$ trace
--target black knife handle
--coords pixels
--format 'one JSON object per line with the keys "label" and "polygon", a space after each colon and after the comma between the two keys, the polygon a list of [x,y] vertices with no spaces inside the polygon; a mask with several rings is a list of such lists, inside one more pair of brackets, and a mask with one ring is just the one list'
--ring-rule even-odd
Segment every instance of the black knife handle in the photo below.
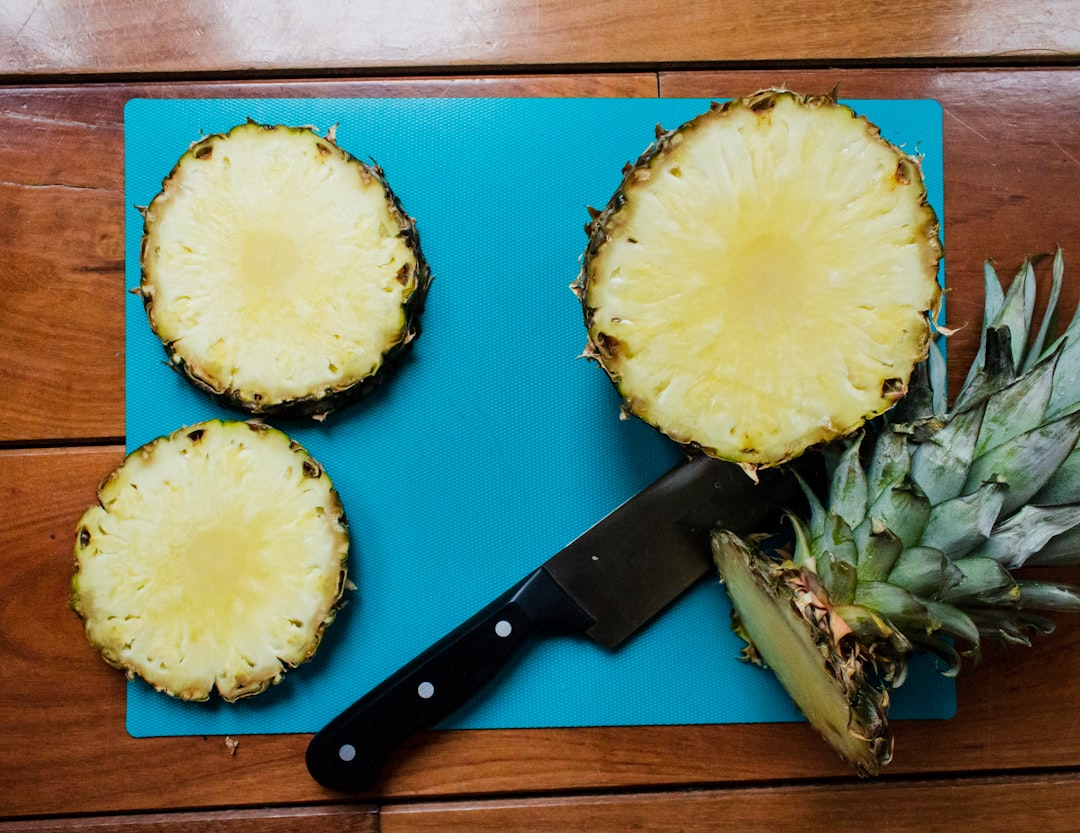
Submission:
{"label": "black knife handle", "polygon": [[557,626],[582,631],[593,625],[592,619],[579,608],[542,566],[347,708],[313,737],[306,752],[306,764],[312,777],[325,787],[349,793],[369,787],[375,780],[382,761],[402,740],[419,730],[432,727],[455,712],[494,676],[512,654],[538,630]]}

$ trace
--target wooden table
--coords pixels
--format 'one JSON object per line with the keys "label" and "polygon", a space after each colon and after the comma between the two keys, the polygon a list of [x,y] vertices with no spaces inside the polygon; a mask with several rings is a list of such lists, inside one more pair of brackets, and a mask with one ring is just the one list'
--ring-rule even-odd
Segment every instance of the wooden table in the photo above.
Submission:
{"label": "wooden table", "polygon": [[[427,733],[402,750],[372,793],[348,798],[324,791],[308,777],[302,757],[309,736],[244,736],[233,755],[222,737],[132,739],[124,729],[124,680],[88,647],[68,603],[74,523],[123,452],[123,104],[134,96],[731,96],[778,84],[809,92],[839,86],[845,97],[935,98],[944,106],[945,216],[950,318],[956,367],[970,360],[980,318],[982,262],[990,257],[1010,276],[1025,256],[1066,248],[1068,276],[1079,271],[1080,199],[1080,2],[1061,0],[833,4],[825,1],[583,3],[570,0],[278,3],[249,0],[130,4],[112,0],[7,0],[0,8],[0,615],[0,831],[79,829],[102,831],[562,830],[835,831],[880,827],[891,830],[1074,831],[1080,782],[1080,623],[1067,622],[1031,650],[994,651],[960,677],[958,718],[897,724],[896,761],[875,782],[856,781],[806,726],[795,724]],[[1080,279],[1067,283],[1066,301],[1076,302]]]}

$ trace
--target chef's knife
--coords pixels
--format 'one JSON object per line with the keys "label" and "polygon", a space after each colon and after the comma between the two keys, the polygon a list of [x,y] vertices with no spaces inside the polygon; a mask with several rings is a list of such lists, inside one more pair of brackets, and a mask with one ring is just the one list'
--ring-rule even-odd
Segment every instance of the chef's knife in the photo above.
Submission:
{"label": "chef's knife", "polygon": [[791,478],[769,470],[757,485],[737,466],[696,455],[684,461],[604,518],[501,596],[362,697],[318,732],[310,743],[305,757],[310,774],[323,786],[348,793],[371,786],[384,759],[406,736],[446,719],[488,682],[519,646],[538,632],[557,629],[581,633],[613,650],[712,569],[706,533],[718,523],[737,532],[754,531],[793,490]]}

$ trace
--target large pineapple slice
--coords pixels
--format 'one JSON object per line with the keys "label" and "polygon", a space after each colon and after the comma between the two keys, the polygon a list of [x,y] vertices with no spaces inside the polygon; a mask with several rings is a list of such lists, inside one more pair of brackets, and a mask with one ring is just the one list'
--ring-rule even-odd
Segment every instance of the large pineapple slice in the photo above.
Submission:
{"label": "large pineapple slice", "polygon": [[939,654],[945,673],[958,673],[962,651],[974,655],[984,637],[1028,645],[1031,633],[1052,629],[1051,611],[1080,611],[1080,589],[1012,574],[1023,566],[1080,565],[1080,314],[1056,341],[1048,335],[1063,279],[1062,257],[1057,253],[1042,326],[1034,330],[1035,273],[1028,263],[1005,292],[989,263],[982,347],[951,409],[946,406],[944,365],[935,349],[927,373],[920,369],[907,400],[888,414],[878,432],[852,440],[836,462],[824,500],[808,488],[808,516],[793,517],[794,543],[785,550],[717,530],[713,542],[717,564],[737,616],[737,628],[753,644],[748,654],[770,666],[807,717],[860,773],[875,774],[890,758],[892,743],[887,724],[888,690],[903,683],[908,660],[916,648]]}
{"label": "large pineapple slice", "polygon": [[215,687],[226,701],[258,693],[315,652],[325,627],[332,621],[345,584],[349,538],[341,503],[325,470],[301,447],[279,431],[257,423],[210,421],[178,430],[135,451],[100,485],[97,504],[86,511],[77,527],[71,606],[85,621],[86,635],[107,662],[177,698],[205,701]]}
{"label": "large pineapple slice", "polygon": [[926,355],[932,311],[938,306],[937,266],[941,255],[936,216],[928,204],[918,162],[880,137],[878,129],[829,96],[808,97],[771,90],[718,106],[659,138],[625,173],[620,188],[587,228],[590,238],[576,288],[584,307],[589,342],[586,353],[602,365],[624,398],[624,410],[642,418],[678,441],[751,468],[774,465],[800,455],[807,447],[847,434],[891,406],[904,391],[913,366]]}
{"label": "large pineapple slice", "polygon": [[310,129],[248,123],[194,143],[165,180],[161,191],[144,211],[141,292],[151,325],[163,343],[173,366],[198,386],[218,396],[227,404],[255,414],[321,415],[370,390],[384,368],[418,333],[418,318],[430,279],[413,220],[406,215],[377,166],[364,164],[336,145],[332,133],[322,137]]}

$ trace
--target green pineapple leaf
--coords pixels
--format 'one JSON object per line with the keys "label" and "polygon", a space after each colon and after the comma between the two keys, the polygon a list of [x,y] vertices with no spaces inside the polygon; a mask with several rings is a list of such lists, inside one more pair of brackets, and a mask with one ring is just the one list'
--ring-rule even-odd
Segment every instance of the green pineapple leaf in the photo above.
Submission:
{"label": "green pineapple leaf", "polygon": [[973,556],[992,558],[1011,570],[1021,567],[1036,553],[1043,549],[1051,539],[1080,525],[1080,504],[1054,507],[1029,506],[1024,507],[996,528],[992,536],[974,551]]}
{"label": "green pineapple leaf", "polygon": [[974,455],[975,445],[985,410],[985,401],[960,413],[945,424],[943,428],[927,440],[913,446],[911,464],[911,478],[917,483],[933,506],[962,493]]}
{"label": "green pineapple leaf", "polygon": [[1076,588],[1062,584],[1030,580],[1023,580],[1017,583],[1020,593],[1020,608],[1028,610],[1080,612],[1080,591]]}
{"label": "green pineapple leaf", "polygon": [[930,502],[919,486],[910,477],[883,492],[865,514],[865,520],[860,524],[879,525],[887,529],[906,546],[914,546],[918,543],[930,517],[932,508]]}
{"label": "green pineapple leaf", "polygon": [[1003,443],[972,462],[964,488],[965,492],[975,491],[984,483],[999,479],[1008,486],[1002,512],[1007,515],[1020,509],[1045,485],[1050,481],[1054,473],[1068,456],[1080,437],[1080,411],[1030,430]]}
{"label": "green pineapple leaf", "polygon": [[[975,384],[976,378],[984,368],[984,358],[987,347],[988,331],[994,325],[1004,304],[1005,294],[999,277],[991,261],[984,261],[984,302],[983,327],[980,333],[980,341],[975,359],[970,368],[966,379],[956,400],[956,408],[960,407],[965,398],[965,393]],[[935,413],[944,413],[938,409]]]}
{"label": "green pineapple leaf", "polygon": [[938,598],[961,581],[964,575],[942,551],[928,546],[921,546],[905,549],[896,562],[887,578],[888,583],[903,587],[914,595],[933,599]]}
{"label": "green pineapple leaf", "polygon": [[1056,323],[1058,302],[1063,284],[1063,252],[1058,248],[1053,261],[1051,285],[1048,299],[1045,306],[1039,331],[1031,345],[1026,359],[1022,368],[1022,372],[1027,373],[1036,363],[1053,350],[1046,347],[1051,332]]}
{"label": "green pineapple leaf", "polygon": [[988,482],[973,493],[952,499],[939,504],[933,508],[920,542],[923,546],[934,547],[950,559],[961,558],[990,537],[1005,500],[1006,487],[998,482]]}
{"label": "green pineapple leaf", "polygon": [[898,483],[911,472],[911,456],[907,447],[907,436],[887,425],[877,437],[870,463],[867,469],[868,497],[869,501],[876,501],[886,489]]}
{"label": "green pineapple leaf", "polygon": [[1044,421],[1052,392],[1056,365],[1061,352],[1060,348],[1038,363],[1033,369],[1008,386],[988,397],[975,446],[975,457],[980,456],[1026,432],[1038,428]]}
{"label": "green pineapple leaf", "polygon": [[862,433],[857,438],[850,442],[841,457],[833,474],[829,492],[831,511],[844,520],[848,527],[855,527],[866,514],[869,490],[866,472],[861,465],[860,452]]}

